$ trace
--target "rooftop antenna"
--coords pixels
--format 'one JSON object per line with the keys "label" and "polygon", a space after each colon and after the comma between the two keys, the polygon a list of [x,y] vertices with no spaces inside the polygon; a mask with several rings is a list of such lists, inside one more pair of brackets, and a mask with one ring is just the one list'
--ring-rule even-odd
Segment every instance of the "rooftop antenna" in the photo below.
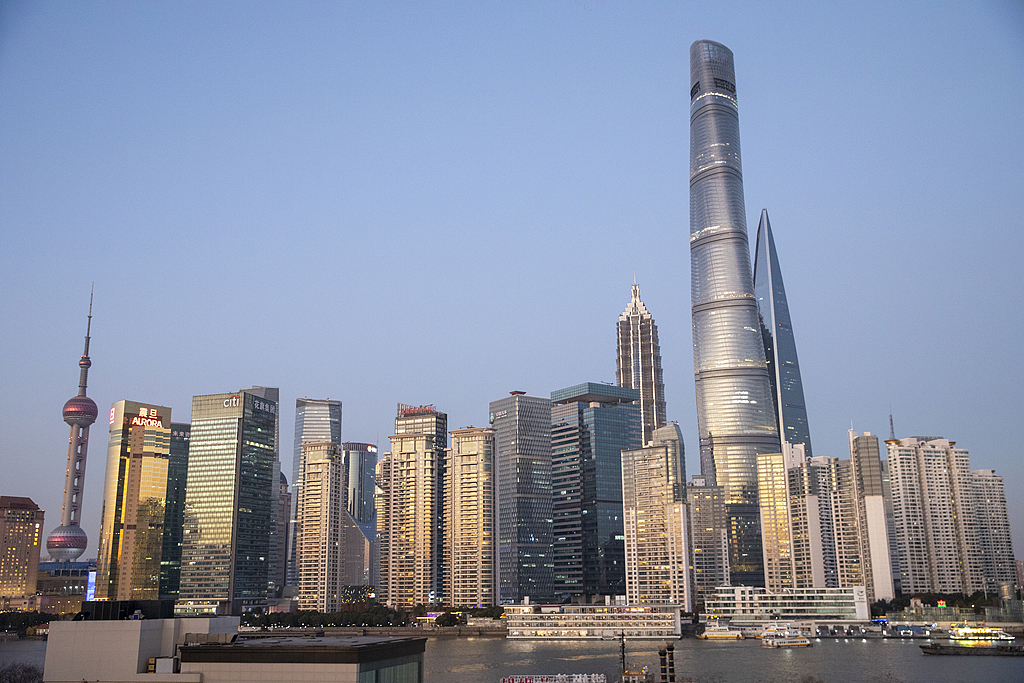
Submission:
{"label": "rooftop antenna", "polygon": [[890,405],[890,412],[889,416],[890,426],[890,440],[895,440],[895,436],[891,403]]}

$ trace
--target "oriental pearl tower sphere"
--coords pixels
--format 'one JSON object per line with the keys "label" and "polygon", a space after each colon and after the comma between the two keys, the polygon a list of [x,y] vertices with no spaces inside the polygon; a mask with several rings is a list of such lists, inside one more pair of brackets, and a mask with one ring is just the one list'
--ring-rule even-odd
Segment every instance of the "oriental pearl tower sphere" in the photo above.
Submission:
{"label": "oriental pearl tower sphere", "polygon": [[61,520],[61,524],[49,534],[45,545],[52,561],[69,562],[77,560],[87,549],[88,541],[86,533],[79,526],[84,484],[89,428],[97,419],[98,409],[94,401],[86,395],[88,371],[91,365],[89,349],[91,322],[92,298],[91,294],[84,353],[79,363],[80,371],[79,394],[67,401],[63,409],[63,420],[70,425],[70,435]]}

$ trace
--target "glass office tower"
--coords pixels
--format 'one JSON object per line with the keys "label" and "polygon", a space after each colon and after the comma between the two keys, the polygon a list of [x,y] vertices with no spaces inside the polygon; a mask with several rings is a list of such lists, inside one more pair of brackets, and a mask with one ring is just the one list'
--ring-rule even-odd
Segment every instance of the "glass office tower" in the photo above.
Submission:
{"label": "glass office tower", "polygon": [[691,281],[695,382],[702,473],[724,488],[730,525],[729,550],[733,585],[763,585],[756,465],[757,453],[779,453],[780,447],[753,286],[744,206],[735,79],[732,52],[722,44],[701,40],[691,45],[690,136],[690,211]]}
{"label": "glass office tower", "polygon": [[267,391],[261,387],[231,393],[193,397],[179,599],[175,609],[179,615],[239,614],[247,608],[265,606],[267,597],[270,549],[277,497],[275,474],[278,412],[277,402],[260,396]]}
{"label": "glass office tower", "polygon": [[626,591],[621,451],[641,447],[639,390],[596,383],[585,383],[552,392],[551,427],[554,591],[559,600],[574,596],[624,595]]}
{"label": "glass office tower", "polygon": [[650,443],[654,430],[666,425],[666,402],[657,325],[652,316],[640,298],[638,284],[633,283],[631,300],[625,310],[619,317],[617,325],[618,346],[616,378],[618,386],[629,387],[640,390],[640,401],[643,433],[641,442],[645,445]]}
{"label": "glass office tower", "polygon": [[807,459],[812,457],[809,429],[795,342],[785,290],[767,210],[762,209],[756,240],[754,270],[754,289],[758,305],[760,326],[771,387],[777,427],[781,439],[792,444],[803,444]]}
{"label": "glass office tower", "polygon": [[124,400],[112,404],[109,423],[110,439],[108,447],[97,568],[95,596],[96,600],[157,600],[159,596],[171,429],[171,408]]}
{"label": "glass office tower", "polygon": [[512,391],[510,396],[489,403],[489,421],[495,432],[495,441],[497,477],[499,568],[499,597],[501,604],[518,604],[527,596],[534,602],[551,599],[553,595],[551,448],[551,401],[546,398],[528,396],[522,391]]}
{"label": "glass office tower", "polygon": [[160,599],[177,600],[180,581],[181,553],[183,534],[185,492],[190,434],[190,423],[171,423],[170,445],[168,465],[164,524],[163,547],[161,558],[160,589]]}

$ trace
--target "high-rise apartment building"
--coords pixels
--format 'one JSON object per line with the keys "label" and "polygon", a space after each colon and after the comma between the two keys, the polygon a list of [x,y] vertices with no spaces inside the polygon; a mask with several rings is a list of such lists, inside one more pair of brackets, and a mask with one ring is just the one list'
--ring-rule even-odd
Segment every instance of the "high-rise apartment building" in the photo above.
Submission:
{"label": "high-rise apartment building", "polygon": [[171,430],[171,408],[122,399],[112,405],[109,424],[110,439],[108,444],[95,593],[96,600],[155,600],[159,598]]}
{"label": "high-rise apartment building", "polygon": [[856,510],[856,518],[863,583],[869,603],[881,600],[893,600],[895,592],[892,580],[892,561],[890,555],[886,497],[883,482],[883,470],[877,436],[868,433],[858,434],[850,429],[849,436],[853,488]]}
{"label": "high-rise apartment building", "polygon": [[395,421],[395,434],[391,436],[391,451],[381,462],[378,483],[380,490],[377,507],[377,525],[380,547],[378,599],[390,606],[414,606],[418,604],[441,604],[444,599],[443,548],[444,473],[443,466],[447,444],[447,416],[431,405],[417,406],[398,404],[398,414]]}
{"label": "high-rise apartment building", "polygon": [[691,610],[690,544],[686,502],[687,497],[683,440],[677,423],[673,423],[654,430],[651,441],[644,448],[622,451],[622,482],[626,569],[626,596],[629,604],[680,604],[685,612]]}
{"label": "high-rise apartment building", "polygon": [[163,544],[160,563],[161,568],[159,593],[160,599],[177,600],[179,592],[184,519],[185,489],[187,479],[188,451],[191,427],[188,423],[172,423],[170,425],[170,442],[167,472],[167,482],[163,531]]}
{"label": "high-rise apartment building", "polygon": [[329,442],[302,443],[300,478],[303,483],[299,490],[297,558],[299,576],[298,609],[326,612],[338,611],[345,582],[342,577],[345,552],[343,518],[346,514],[347,476],[341,445]]}
{"label": "high-rise apartment building", "polygon": [[301,447],[303,443],[326,442],[341,444],[342,404],[338,400],[301,398],[296,400],[296,411],[293,448],[291,509],[288,534],[287,552],[286,585],[293,586],[298,585],[298,576],[296,562],[296,545],[297,506],[301,488]]}
{"label": "high-rise apartment building", "polygon": [[98,418],[98,409],[94,401],[86,395],[88,374],[91,363],[89,352],[91,325],[92,295],[90,295],[90,303],[83,355],[79,361],[80,373],[79,393],[65,403],[62,413],[64,421],[70,425],[69,447],[67,459],[60,526],[51,531],[46,540],[46,549],[52,561],[73,562],[84,553],[88,545],[87,535],[80,526],[89,433],[90,426]]}
{"label": "high-rise apartment building", "polygon": [[757,454],[781,452],[752,278],[743,193],[736,90],[732,51],[719,43],[703,40],[693,43],[690,50],[690,218],[691,284],[695,380],[701,471],[724,489],[730,522],[730,565],[733,584],[755,586],[764,584],[757,490]]}
{"label": "high-rise apartment building", "polygon": [[38,569],[42,540],[44,512],[28,497],[0,496],[0,598],[19,598],[31,596],[36,592]]}
{"label": "high-rise apartment building", "polygon": [[771,590],[838,587],[834,530],[834,492],[832,487],[835,477],[836,458],[806,458],[803,444],[793,445],[783,441],[783,452],[758,455],[758,478],[766,588]]}
{"label": "high-rise apartment building", "polygon": [[725,495],[722,487],[708,484],[708,478],[702,475],[694,475],[686,490],[690,524],[691,554],[694,604],[703,602],[706,596],[713,595],[719,586],[729,585],[730,576],[728,539],[729,535],[728,520],[725,504]]}
{"label": "high-rise apartment building", "polygon": [[551,392],[552,485],[554,589],[556,597],[607,595],[625,594],[625,558],[621,475],[621,451],[641,447],[639,390],[596,383],[585,383]]}
{"label": "high-rise apartment building", "polygon": [[550,599],[554,596],[552,546],[551,401],[547,398],[528,396],[523,392],[513,391],[510,396],[489,403],[489,421],[495,432],[495,463],[497,475],[499,592],[500,604],[517,604],[527,597],[536,602]]}
{"label": "high-rise apartment building", "polygon": [[777,428],[781,440],[794,444],[803,444],[806,457],[813,457],[799,364],[788,304],[767,210],[762,209],[756,240],[754,267],[754,290],[757,301],[760,327],[771,388]]}
{"label": "high-rise apartment building", "polygon": [[267,598],[270,550],[277,497],[275,473],[278,419],[278,402],[262,397],[267,388],[259,387],[236,392],[193,397],[187,480],[180,588],[176,611],[182,614],[239,614],[248,607],[264,605]]}
{"label": "high-rise apartment building", "polygon": [[969,469],[969,455],[966,449],[956,447],[954,442],[938,437],[912,437],[887,440],[889,473],[901,574],[901,587],[904,594],[925,592],[970,593],[983,589],[985,583],[978,546],[976,518],[974,512],[974,482]]}
{"label": "high-rise apartment building", "polygon": [[273,524],[274,530],[272,541],[273,545],[271,556],[273,560],[271,564],[271,575],[268,582],[268,598],[281,598],[286,585],[288,552],[291,545],[289,534],[291,527],[291,495],[287,478],[283,472],[279,470],[278,475],[276,514]]}
{"label": "high-rise apartment building", "polygon": [[488,607],[496,604],[498,581],[496,543],[496,525],[494,448],[495,434],[493,428],[469,428],[451,431],[452,443],[446,454],[444,473],[444,538],[443,561],[445,569],[445,603],[455,607]]}
{"label": "high-rise apartment building", "polygon": [[640,298],[638,285],[634,282],[631,299],[625,310],[619,317],[617,325],[617,338],[618,342],[616,378],[618,386],[634,388],[640,391],[640,403],[642,430],[642,444],[650,443],[654,430],[666,424],[666,403],[657,326],[652,316]]}
{"label": "high-rise apartment building", "polygon": [[1014,584],[1016,579],[1014,555],[1006,502],[1003,478],[996,475],[994,470],[984,469],[971,471],[978,544],[978,549],[985,592],[998,592],[1002,584]]}

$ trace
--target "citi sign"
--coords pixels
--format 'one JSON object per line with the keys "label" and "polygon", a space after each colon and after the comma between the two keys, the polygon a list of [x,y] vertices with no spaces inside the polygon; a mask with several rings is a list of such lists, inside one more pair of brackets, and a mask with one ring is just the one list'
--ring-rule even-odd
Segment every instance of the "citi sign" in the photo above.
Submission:
{"label": "citi sign", "polygon": [[232,407],[238,407],[240,402],[238,395],[233,395],[223,401],[223,407],[227,408]]}

